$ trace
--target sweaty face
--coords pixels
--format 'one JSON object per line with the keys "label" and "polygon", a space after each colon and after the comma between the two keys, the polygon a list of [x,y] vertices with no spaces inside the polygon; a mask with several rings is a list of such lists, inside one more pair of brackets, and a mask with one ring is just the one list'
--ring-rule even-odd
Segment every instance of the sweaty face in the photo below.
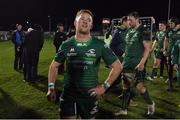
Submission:
{"label": "sweaty face", "polygon": [[87,13],[84,13],[80,14],[77,18],[76,16],[75,23],[76,31],[82,34],[89,34],[92,27],[92,19],[91,15],[90,15]]}
{"label": "sweaty face", "polygon": [[163,31],[164,30],[166,26],[165,25],[160,23],[159,26],[159,31]]}
{"label": "sweaty face", "polygon": [[136,27],[136,23],[137,19],[136,18],[132,16],[128,16],[128,21],[130,28],[132,28]]}

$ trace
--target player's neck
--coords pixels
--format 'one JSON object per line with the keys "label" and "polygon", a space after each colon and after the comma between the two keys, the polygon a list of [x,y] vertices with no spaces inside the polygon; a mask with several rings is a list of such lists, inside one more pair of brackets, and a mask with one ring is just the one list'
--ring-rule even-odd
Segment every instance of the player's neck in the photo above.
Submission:
{"label": "player's neck", "polygon": [[89,32],[89,34],[84,34],[76,33],[75,38],[78,42],[88,42],[86,41],[90,40],[91,36]]}
{"label": "player's neck", "polygon": [[142,24],[136,23],[136,24],[135,29],[140,28],[138,27]]}

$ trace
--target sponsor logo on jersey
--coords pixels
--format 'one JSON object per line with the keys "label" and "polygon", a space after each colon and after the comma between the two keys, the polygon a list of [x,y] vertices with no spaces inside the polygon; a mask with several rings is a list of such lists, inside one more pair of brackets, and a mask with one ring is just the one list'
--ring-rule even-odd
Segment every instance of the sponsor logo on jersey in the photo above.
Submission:
{"label": "sponsor logo on jersey", "polygon": [[87,46],[87,44],[85,43],[77,43],[77,46]]}
{"label": "sponsor logo on jersey", "polygon": [[75,52],[74,48],[72,48],[71,47],[70,52]]}
{"label": "sponsor logo on jersey", "polygon": [[89,49],[86,54],[88,57],[96,57],[95,49]]}
{"label": "sponsor logo on jersey", "polygon": [[75,49],[73,48],[71,48],[69,52],[68,54],[67,52],[67,55],[68,57],[73,56],[77,56],[77,53],[75,53]]}

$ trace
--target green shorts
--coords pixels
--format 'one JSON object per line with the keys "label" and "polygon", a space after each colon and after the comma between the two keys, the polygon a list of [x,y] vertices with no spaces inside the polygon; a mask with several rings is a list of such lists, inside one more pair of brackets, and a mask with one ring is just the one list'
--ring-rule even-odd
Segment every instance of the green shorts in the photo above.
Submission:
{"label": "green shorts", "polygon": [[[79,98],[64,94],[62,94],[60,98],[60,118],[71,116],[80,116],[82,120],[83,119],[88,119],[95,118],[96,115],[98,111],[98,102],[97,98],[92,97],[90,98]],[[74,96],[76,96],[75,94]]]}

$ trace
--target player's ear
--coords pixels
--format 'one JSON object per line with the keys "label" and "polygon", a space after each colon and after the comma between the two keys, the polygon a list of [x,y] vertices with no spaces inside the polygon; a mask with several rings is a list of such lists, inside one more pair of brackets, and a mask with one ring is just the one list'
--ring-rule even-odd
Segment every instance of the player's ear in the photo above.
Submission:
{"label": "player's ear", "polygon": [[74,23],[75,28],[76,26],[76,24],[77,22],[75,18]]}
{"label": "player's ear", "polygon": [[91,31],[93,27],[93,22],[91,25]]}

